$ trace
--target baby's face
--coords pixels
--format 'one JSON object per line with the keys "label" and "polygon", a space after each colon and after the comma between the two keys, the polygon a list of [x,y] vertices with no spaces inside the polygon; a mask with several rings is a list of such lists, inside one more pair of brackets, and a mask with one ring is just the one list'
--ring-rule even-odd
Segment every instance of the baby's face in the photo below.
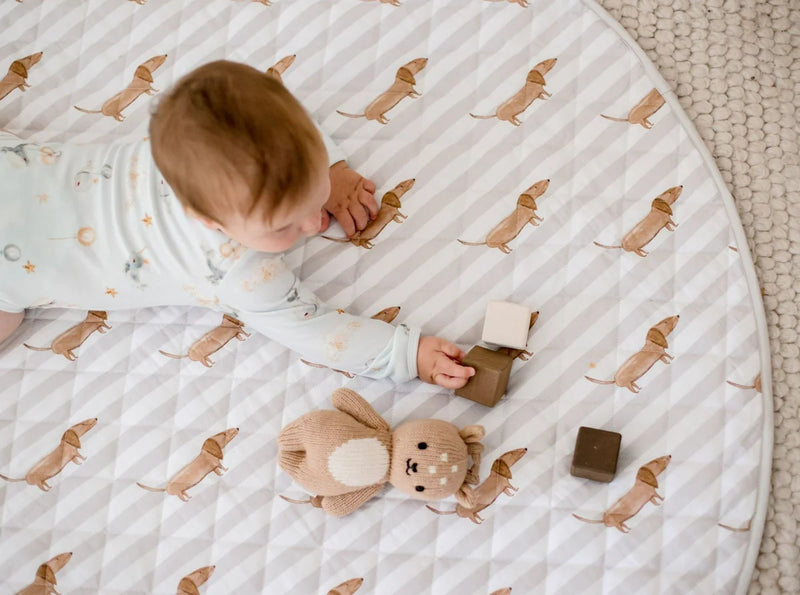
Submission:
{"label": "baby's face", "polygon": [[285,251],[292,247],[299,239],[317,234],[320,230],[323,219],[323,208],[330,195],[330,183],[328,169],[324,166],[316,175],[310,191],[304,199],[284,208],[273,216],[269,224],[262,209],[256,208],[249,216],[239,215],[231,216],[224,226],[220,227],[221,231],[248,248],[259,251],[276,253]]}

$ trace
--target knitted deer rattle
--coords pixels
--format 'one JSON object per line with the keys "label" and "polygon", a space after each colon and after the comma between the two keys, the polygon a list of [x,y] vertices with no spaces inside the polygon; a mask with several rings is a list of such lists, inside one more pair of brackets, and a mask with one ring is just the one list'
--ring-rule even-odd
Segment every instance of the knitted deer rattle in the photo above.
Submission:
{"label": "knitted deer rattle", "polygon": [[416,499],[434,501],[454,495],[458,503],[466,507],[472,507],[474,496],[470,485],[477,484],[484,432],[483,426],[472,425],[459,429],[448,422],[432,419],[415,420],[404,423],[392,431],[387,423],[360,395],[349,389],[339,388],[332,394],[332,402],[336,410],[321,410],[308,413],[283,428],[278,438],[280,467],[306,490],[316,495],[309,500],[299,501],[283,497],[287,502],[310,503],[333,516],[345,516],[378,494],[387,482]]}

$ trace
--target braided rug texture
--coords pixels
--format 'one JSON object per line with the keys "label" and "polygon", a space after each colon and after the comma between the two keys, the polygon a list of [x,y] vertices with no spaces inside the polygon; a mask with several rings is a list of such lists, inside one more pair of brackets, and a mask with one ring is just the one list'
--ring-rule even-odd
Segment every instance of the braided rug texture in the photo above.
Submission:
{"label": "braided rug texture", "polygon": [[800,338],[800,150],[798,146],[800,95],[800,0],[599,0],[600,4],[618,20],[643,49],[669,83],[715,159],[741,217],[763,293],[771,350],[775,420],[775,442],[770,496],[765,529],[750,590],[751,594],[800,593]]}

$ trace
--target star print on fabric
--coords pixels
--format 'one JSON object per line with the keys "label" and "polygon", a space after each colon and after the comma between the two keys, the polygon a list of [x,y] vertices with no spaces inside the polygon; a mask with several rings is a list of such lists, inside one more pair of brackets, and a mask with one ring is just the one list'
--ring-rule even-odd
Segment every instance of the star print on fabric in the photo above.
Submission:
{"label": "star print on fabric", "polygon": [[113,288],[107,288],[105,293],[106,295],[110,295],[112,298],[117,296],[118,292],[118,291]]}
{"label": "star print on fabric", "polygon": [[48,194],[44,193],[46,194],[38,194],[37,197],[38,198],[40,203],[43,203],[47,201],[49,197]]}
{"label": "star print on fabric", "polygon": [[25,265],[23,265],[23,267],[26,271],[28,274],[35,272],[35,265],[27,261]]}
{"label": "star print on fabric", "polygon": [[141,221],[148,227],[152,225],[152,217],[150,216],[146,213],[144,218]]}

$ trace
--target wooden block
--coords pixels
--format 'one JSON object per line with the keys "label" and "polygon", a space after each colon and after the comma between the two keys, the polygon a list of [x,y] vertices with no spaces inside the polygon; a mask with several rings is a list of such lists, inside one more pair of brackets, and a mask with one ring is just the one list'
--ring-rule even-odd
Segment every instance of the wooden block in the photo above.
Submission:
{"label": "wooden block", "polygon": [[615,476],[621,441],[621,434],[604,430],[586,427],[580,427],[578,433],[570,471],[573,476],[604,482],[610,482]]}
{"label": "wooden block", "polygon": [[482,335],[482,341],[495,345],[517,349],[526,349],[527,340],[531,317],[530,307],[509,302],[497,301],[489,301],[487,306]]}
{"label": "wooden block", "polygon": [[493,407],[505,393],[513,361],[513,358],[506,354],[479,346],[475,346],[467,354],[461,363],[465,366],[475,367],[476,373],[465,386],[455,391],[456,395],[466,398],[487,406]]}

